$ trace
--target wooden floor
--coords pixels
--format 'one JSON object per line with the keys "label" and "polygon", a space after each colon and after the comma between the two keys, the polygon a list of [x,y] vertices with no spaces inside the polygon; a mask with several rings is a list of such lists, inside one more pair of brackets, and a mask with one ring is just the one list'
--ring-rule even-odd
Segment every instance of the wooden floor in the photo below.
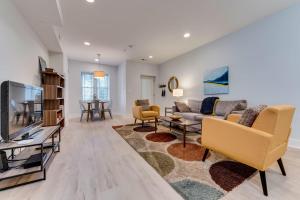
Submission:
{"label": "wooden floor", "polygon": [[[132,200],[151,200],[160,199],[173,200],[182,199],[155,171],[110,127],[113,125],[118,125],[133,122],[129,118],[122,116],[115,116],[113,120],[80,123],[79,120],[73,120],[64,130],[62,140],[62,148],[60,153],[54,159],[48,171],[47,180],[32,184],[0,192],[0,199],[11,200],[78,200],[108,200],[113,199],[121,200],[125,199]],[[258,174],[228,194],[224,199],[300,199],[300,150],[289,149],[286,155],[283,159],[287,173],[287,177],[283,177],[280,173],[278,166],[274,165],[271,169],[267,171],[267,178],[269,190],[269,198],[263,196]]]}

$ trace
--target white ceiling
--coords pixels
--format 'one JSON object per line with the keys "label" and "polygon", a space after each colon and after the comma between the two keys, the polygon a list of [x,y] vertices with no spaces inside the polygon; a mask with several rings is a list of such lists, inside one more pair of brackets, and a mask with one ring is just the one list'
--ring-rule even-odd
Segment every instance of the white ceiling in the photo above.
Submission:
{"label": "white ceiling", "polygon": [[56,31],[56,26],[61,27],[63,26],[63,20],[62,13],[60,5],[60,0],[14,0],[14,2],[18,8],[38,35],[48,49],[49,51],[60,52],[62,51],[61,45],[59,41],[59,34],[57,30]]}
{"label": "white ceiling", "polygon": [[[264,17],[289,6],[300,0],[95,0],[94,4],[87,3],[86,0],[60,0],[60,4],[63,17],[63,25],[53,24],[61,27],[58,29],[62,37],[62,48],[69,57],[68,58],[91,62],[95,58],[97,53],[101,53],[101,63],[113,65],[117,65],[121,63],[125,60],[139,60],[151,55],[155,58],[147,61],[152,63],[159,64],[202,45],[215,40],[223,36],[235,31]],[[190,31],[191,35],[190,39],[184,39],[183,34]],[[36,4],[31,4],[31,12],[35,12],[38,8]],[[92,46],[83,46],[84,41],[90,41]],[[26,6],[34,0],[26,1]],[[134,45],[134,48],[128,48],[128,45]],[[52,1],[50,0],[38,0],[41,1]],[[14,0],[20,2],[25,0]],[[39,13],[42,17],[43,12]]]}

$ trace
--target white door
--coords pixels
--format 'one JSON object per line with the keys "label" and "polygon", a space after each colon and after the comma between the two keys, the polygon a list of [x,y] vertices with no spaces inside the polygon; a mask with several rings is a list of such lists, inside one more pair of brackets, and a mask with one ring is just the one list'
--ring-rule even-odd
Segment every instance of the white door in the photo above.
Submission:
{"label": "white door", "polygon": [[141,98],[144,99],[149,99],[150,103],[150,104],[154,104],[155,96],[154,87],[155,77],[149,76],[141,76]]}

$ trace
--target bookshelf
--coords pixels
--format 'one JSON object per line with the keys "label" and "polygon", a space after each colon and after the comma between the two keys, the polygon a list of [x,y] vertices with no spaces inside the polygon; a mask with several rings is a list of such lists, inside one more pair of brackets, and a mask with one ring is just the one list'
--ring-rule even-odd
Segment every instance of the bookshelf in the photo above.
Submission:
{"label": "bookshelf", "polygon": [[64,116],[64,89],[65,81],[64,76],[56,72],[43,71],[42,74],[42,82],[44,90],[44,114],[43,116],[44,126],[54,126],[59,125],[61,129],[63,129],[65,121]]}

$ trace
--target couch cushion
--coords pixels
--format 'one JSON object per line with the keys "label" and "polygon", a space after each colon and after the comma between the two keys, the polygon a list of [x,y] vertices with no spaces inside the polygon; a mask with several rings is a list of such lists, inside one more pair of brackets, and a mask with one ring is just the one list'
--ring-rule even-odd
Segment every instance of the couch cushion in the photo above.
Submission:
{"label": "couch cushion", "polygon": [[186,112],[176,112],[173,114],[178,115],[182,116],[184,119],[195,121],[195,116],[200,115],[198,113]]}
{"label": "couch cushion", "polygon": [[267,105],[259,105],[259,106],[246,109],[244,113],[242,115],[239,121],[237,122],[240,124],[250,127],[252,127],[253,124],[260,112],[266,108],[267,108]]}
{"label": "couch cushion", "polygon": [[225,116],[231,113],[232,111],[237,110],[242,110],[246,109],[247,105],[247,101],[245,100],[239,100],[235,101],[218,101],[215,107],[215,115],[220,116]]}
{"label": "couch cushion", "polygon": [[136,106],[142,106],[142,110],[145,111],[149,111],[150,109],[150,105],[149,107],[150,104],[148,99],[143,99],[145,100],[136,100],[135,102]]}
{"label": "couch cushion", "polygon": [[187,104],[183,102],[175,102],[175,104],[177,108],[179,111],[180,112],[191,112],[191,110]]}
{"label": "couch cushion", "polygon": [[200,113],[201,108],[202,104],[202,101],[198,100],[193,100],[189,99],[188,102],[188,106],[190,107],[191,111],[192,112],[196,113]]}
{"label": "couch cushion", "polygon": [[206,115],[199,113],[201,114],[196,115],[194,118],[195,121],[202,121],[203,118],[211,115]]}
{"label": "couch cushion", "polygon": [[154,111],[142,111],[142,116],[145,118],[158,116],[159,115],[158,112]]}

